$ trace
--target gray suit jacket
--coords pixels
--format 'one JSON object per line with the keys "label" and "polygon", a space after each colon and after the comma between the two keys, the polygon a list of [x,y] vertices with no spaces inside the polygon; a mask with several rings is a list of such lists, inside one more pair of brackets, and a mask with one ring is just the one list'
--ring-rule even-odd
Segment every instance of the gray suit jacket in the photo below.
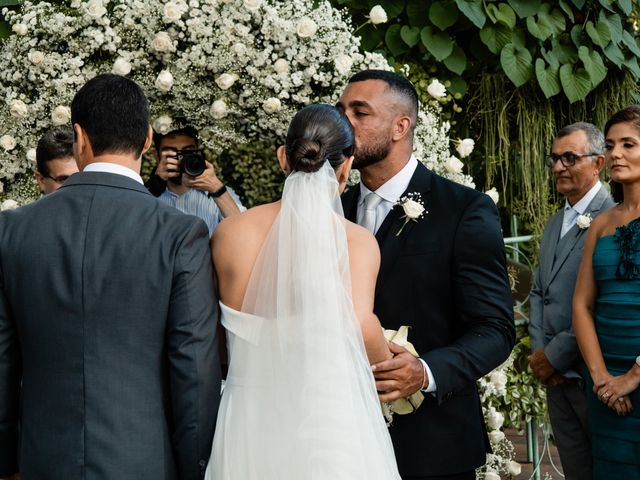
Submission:
{"label": "gray suit jacket", "polygon": [[[582,258],[586,229],[581,229],[575,224],[561,240],[560,233],[563,221],[563,209],[550,218],[545,228],[541,243],[539,267],[535,274],[533,287],[530,296],[531,308],[529,330],[533,350],[544,348],[545,355],[554,368],[567,377],[579,377],[578,371],[581,360],[580,354],[572,327],[572,300],[579,267]],[[601,212],[615,205],[606,189],[602,186],[585,211],[595,217]]]}
{"label": "gray suit jacket", "polygon": [[158,202],[143,186],[125,176],[90,171],[73,175],[60,190],[20,209],[0,213],[0,478],[19,469],[23,480],[128,479],[145,480],[202,479],[210,451],[219,399],[220,377],[216,332],[217,312],[207,228],[201,220]]}

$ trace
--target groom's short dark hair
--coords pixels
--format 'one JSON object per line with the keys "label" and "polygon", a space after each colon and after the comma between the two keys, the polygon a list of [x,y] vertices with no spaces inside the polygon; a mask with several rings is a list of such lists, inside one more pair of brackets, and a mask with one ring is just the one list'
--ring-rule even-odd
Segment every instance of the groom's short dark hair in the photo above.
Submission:
{"label": "groom's short dark hair", "polygon": [[133,81],[123,76],[111,74],[103,74],[95,77],[87,82],[75,95],[71,105],[71,118],[72,124],[79,124],[85,131],[89,139],[94,156],[110,153],[134,153],[136,158],[140,156],[145,144],[149,126],[149,106],[148,101],[141,87]]}
{"label": "groom's short dark hair", "polygon": [[382,70],[371,69],[361,71],[355,74],[349,79],[348,83],[352,83],[369,80],[380,80],[386,83],[390,89],[405,98],[412,109],[411,114],[415,122],[417,118],[417,114],[419,110],[418,101],[418,96],[415,88],[409,80],[395,72]]}

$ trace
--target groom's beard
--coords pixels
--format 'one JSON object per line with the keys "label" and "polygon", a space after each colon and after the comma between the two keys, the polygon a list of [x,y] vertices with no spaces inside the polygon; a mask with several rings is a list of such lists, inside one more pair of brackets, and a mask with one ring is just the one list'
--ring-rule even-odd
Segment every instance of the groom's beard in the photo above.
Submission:
{"label": "groom's beard", "polygon": [[381,140],[374,144],[363,145],[356,149],[354,156],[353,168],[357,169],[361,169],[379,162],[385,159],[388,155],[390,151],[391,142],[386,140]]}

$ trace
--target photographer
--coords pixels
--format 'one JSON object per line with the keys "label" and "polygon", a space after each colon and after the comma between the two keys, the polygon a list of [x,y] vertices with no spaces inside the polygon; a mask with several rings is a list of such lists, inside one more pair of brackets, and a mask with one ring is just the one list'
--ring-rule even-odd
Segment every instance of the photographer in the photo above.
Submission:
{"label": "photographer", "polygon": [[198,148],[198,133],[195,128],[187,127],[162,135],[154,132],[155,155],[158,162],[156,170],[146,185],[151,193],[158,196],[159,200],[173,206],[184,213],[197,216],[206,222],[210,236],[219,222],[224,218],[245,210],[235,192],[225,186],[216,175],[212,164],[204,159],[204,155]]}

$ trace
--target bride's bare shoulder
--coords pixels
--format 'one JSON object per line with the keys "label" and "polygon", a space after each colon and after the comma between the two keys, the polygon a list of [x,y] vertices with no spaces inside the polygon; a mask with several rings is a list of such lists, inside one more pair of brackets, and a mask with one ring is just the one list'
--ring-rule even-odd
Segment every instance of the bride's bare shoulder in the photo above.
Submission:
{"label": "bride's bare shoulder", "polygon": [[379,247],[375,238],[368,230],[361,226],[345,219],[345,227],[350,251],[362,252],[366,255],[375,255],[379,256]]}
{"label": "bride's bare shoulder", "polygon": [[211,239],[212,246],[214,249],[221,247],[226,250],[244,248],[260,238],[262,233],[266,232],[273,222],[279,210],[279,202],[275,202],[254,207],[240,214],[225,218],[216,228]]}

